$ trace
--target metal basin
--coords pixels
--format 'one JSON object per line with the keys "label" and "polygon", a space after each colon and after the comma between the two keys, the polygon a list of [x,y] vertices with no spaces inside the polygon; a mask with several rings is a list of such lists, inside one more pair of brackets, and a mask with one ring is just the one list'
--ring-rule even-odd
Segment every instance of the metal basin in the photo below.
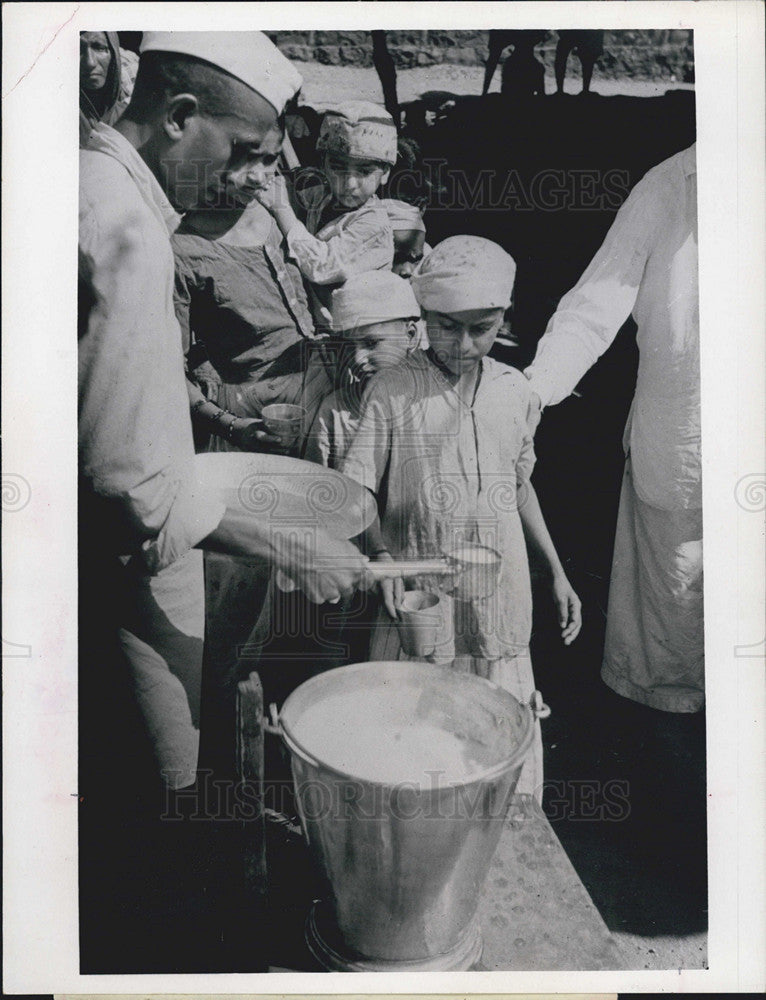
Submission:
{"label": "metal basin", "polygon": [[337,934],[332,947],[320,948],[318,956],[329,968],[362,969],[467,968],[480,957],[481,944],[474,918],[479,897],[524,760],[532,741],[535,713],[507,692],[483,679],[425,663],[375,662],[339,668],[314,677],[290,694],[280,713],[281,734],[289,750],[303,826],[313,857],[327,884],[326,902]]}

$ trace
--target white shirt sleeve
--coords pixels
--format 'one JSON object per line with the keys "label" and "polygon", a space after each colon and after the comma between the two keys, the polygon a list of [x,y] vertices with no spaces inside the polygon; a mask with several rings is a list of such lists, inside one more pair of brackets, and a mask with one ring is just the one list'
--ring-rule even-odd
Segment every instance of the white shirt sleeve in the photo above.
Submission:
{"label": "white shirt sleeve", "polygon": [[140,216],[112,211],[108,203],[89,204],[86,192],[81,192],[80,237],[80,288],[89,301],[81,303],[79,343],[79,468],[97,496],[119,511],[119,520],[136,548],[141,548],[148,570],[154,574],[177,559],[218,527],[225,508],[216,492],[197,481],[180,334],[172,309],[172,265],[167,247],[169,273],[166,277],[157,262],[157,246],[147,243]]}
{"label": "white shirt sleeve", "polygon": [[531,390],[539,395],[543,406],[559,403],[570,394],[583,376],[612,343],[621,327],[632,312],[657,229],[660,206],[650,185],[641,181],[635,188],[618,212],[604,242],[574,288],[563,297],[538,345],[534,361],[525,371]]}

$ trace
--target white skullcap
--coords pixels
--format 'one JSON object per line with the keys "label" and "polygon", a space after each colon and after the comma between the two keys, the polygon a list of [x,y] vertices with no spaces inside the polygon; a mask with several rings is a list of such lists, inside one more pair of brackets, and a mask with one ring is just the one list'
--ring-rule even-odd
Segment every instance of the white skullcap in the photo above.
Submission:
{"label": "white skullcap", "polygon": [[261,31],[170,31],[166,32],[144,32],[140,52],[161,51],[191,56],[207,62],[237,78],[263,97],[281,114],[287,101],[295,95],[302,85],[302,78],[293,65]]}
{"label": "white skullcap", "polygon": [[352,330],[375,323],[401,319],[420,318],[420,309],[409,282],[390,271],[374,271],[356,275],[349,278],[344,285],[332,293],[331,303],[332,327],[335,332]]}
{"label": "white skullcap", "polygon": [[516,269],[514,261],[498,244],[480,237],[463,235],[448,238],[436,246],[423,261],[417,273],[412,277],[411,282],[416,298],[424,310],[452,313],[485,308],[509,308]]}
{"label": "white skullcap", "polygon": [[367,101],[346,101],[327,110],[323,119],[317,144],[317,149],[360,159],[375,160],[394,165],[397,159],[397,132],[393,118],[383,107]]}
{"label": "white skullcap", "polygon": [[415,206],[397,199],[379,199],[386,211],[393,231],[420,231],[425,232],[426,228],[420,210]]}

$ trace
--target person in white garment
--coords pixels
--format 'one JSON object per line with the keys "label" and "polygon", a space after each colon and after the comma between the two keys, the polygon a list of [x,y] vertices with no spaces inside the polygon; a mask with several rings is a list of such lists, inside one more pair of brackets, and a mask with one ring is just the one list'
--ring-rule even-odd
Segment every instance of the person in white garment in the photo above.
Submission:
{"label": "person in white garment", "polygon": [[531,386],[533,411],[563,401],[611,343],[630,314],[636,320],[639,357],[637,384],[624,436],[625,464],[611,577],[602,678],[611,689],[627,699],[665,713],[698,713],[705,704],[703,624],[702,510],[700,448],[700,369],[698,285],[696,149],[693,145],[650,170],[635,187],[619,211],[605,241],[575,287],[565,295],[539,343],[533,363],[525,372]]}
{"label": "person in white garment", "polygon": [[[117,127],[96,123],[80,155],[79,314],[78,320],[80,525],[81,691],[98,684],[108,655],[121,656],[153,752],[157,774],[174,790],[195,781],[199,734],[201,656],[204,621],[202,549],[267,558],[290,573],[313,601],[336,600],[352,591],[363,570],[364,559],[352,545],[331,540],[320,531],[303,551],[292,549],[263,522],[240,508],[226,508],[217,495],[200,482],[196,471],[181,338],[173,303],[174,267],[170,236],[185,210],[219,204],[233,191],[248,187],[281,142],[283,108],[300,86],[300,76],[268,39],[259,32],[145,32],[132,99]],[[101,719],[103,746],[96,738],[83,752],[100,761],[108,779],[123,748],[111,744],[111,719]],[[91,691],[92,712],[108,715]]]}

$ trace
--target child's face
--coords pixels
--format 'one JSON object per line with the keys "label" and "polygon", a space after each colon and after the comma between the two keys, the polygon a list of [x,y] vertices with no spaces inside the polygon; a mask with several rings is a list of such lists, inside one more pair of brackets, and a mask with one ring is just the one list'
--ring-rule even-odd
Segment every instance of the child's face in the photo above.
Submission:
{"label": "child's face", "polygon": [[335,153],[328,153],[325,158],[325,170],[335,202],[343,208],[352,209],[360,207],[368,201],[388,178],[389,169],[377,161],[348,157]]}
{"label": "child's face", "polygon": [[473,369],[490,350],[503,321],[504,312],[503,308],[487,308],[452,313],[426,312],[426,321],[429,344],[439,361],[455,375],[461,375]]}
{"label": "child's face", "polygon": [[394,230],[394,259],[392,271],[405,279],[409,280],[423,257],[423,251],[425,240],[425,233],[421,230]]}
{"label": "child's face", "polygon": [[353,371],[358,377],[365,378],[377,372],[399,365],[409,352],[414,337],[414,321],[402,320],[385,321],[368,325],[343,333],[343,340],[353,343]]}

